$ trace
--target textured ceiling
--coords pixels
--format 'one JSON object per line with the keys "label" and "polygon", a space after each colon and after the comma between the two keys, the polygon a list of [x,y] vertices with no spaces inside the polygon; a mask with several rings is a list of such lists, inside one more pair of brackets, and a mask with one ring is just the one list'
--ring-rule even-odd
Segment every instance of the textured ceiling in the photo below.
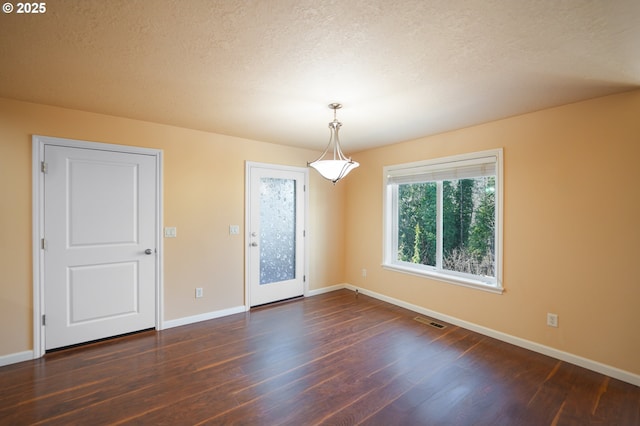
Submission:
{"label": "textured ceiling", "polygon": [[288,145],[322,149],[328,140],[327,124],[332,118],[329,102],[342,102],[345,108],[338,111],[343,147],[347,154],[370,147],[384,145],[549,107],[640,87],[640,0],[609,0],[476,0],[261,0],[48,0],[46,14],[36,15],[0,13],[0,97],[36,102],[174,125]]}

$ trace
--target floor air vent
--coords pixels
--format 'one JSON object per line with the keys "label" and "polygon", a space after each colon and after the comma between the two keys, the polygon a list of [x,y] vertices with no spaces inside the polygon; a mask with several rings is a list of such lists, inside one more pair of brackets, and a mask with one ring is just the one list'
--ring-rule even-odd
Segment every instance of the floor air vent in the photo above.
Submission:
{"label": "floor air vent", "polygon": [[446,326],[428,318],[418,316],[414,318],[414,320],[420,322],[420,323],[425,324],[438,329],[442,329],[446,328]]}

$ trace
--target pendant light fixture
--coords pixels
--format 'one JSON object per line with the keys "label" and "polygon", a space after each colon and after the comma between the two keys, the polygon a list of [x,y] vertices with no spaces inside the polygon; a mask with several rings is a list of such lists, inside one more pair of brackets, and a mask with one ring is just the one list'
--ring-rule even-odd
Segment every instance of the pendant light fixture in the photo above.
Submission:
{"label": "pendant light fixture", "polygon": [[358,167],[359,163],[352,160],[344,155],[340,147],[339,132],[342,123],[336,120],[336,110],[342,108],[342,105],[338,103],[332,103],[327,106],[334,111],[334,120],[329,123],[330,135],[329,143],[320,157],[307,165],[315,169],[325,178],[335,183],[347,175],[352,170]]}

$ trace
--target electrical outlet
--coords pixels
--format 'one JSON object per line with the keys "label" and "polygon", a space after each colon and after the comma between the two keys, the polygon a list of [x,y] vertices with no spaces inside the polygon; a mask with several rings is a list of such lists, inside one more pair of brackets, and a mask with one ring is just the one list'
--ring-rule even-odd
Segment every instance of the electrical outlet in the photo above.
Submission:
{"label": "electrical outlet", "polygon": [[202,298],[203,296],[203,288],[196,288],[195,291],[195,297],[198,298]]}
{"label": "electrical outlet", "polygon": [[558,327],[558,315],[553,313],[547,313],[547,325],[551,327]]}

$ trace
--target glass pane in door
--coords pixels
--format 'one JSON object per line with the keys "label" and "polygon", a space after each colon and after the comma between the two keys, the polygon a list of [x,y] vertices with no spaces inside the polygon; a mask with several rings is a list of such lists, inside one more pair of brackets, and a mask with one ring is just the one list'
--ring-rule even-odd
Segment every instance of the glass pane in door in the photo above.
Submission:
{"label": "glass pane in door", "polygon": [[296,181],[292,179],[268,178],[260,178],[260,285],[295,279],[296,261]]}

